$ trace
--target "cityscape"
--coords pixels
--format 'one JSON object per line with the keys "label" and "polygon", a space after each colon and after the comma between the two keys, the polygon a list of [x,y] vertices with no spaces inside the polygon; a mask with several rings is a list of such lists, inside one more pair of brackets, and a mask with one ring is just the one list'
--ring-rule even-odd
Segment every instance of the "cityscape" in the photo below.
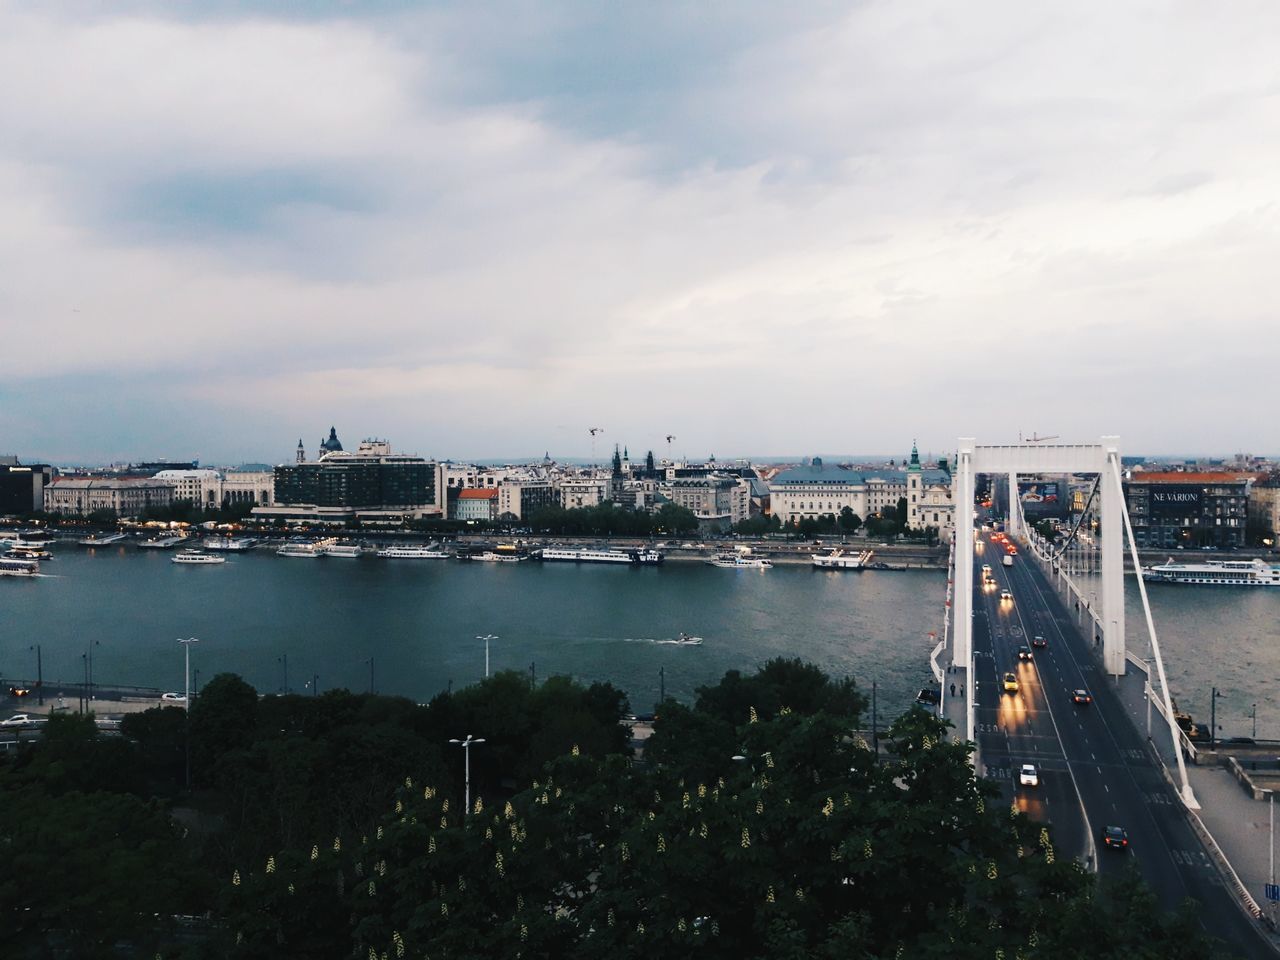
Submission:
{"label": "cityscape", "polygon": [[462,960],[684,960],[1277,958],[1280,951],[1274,800],[1280,773],[1280,467],[1268,371],[1280,351],[1272,290],[1280,239],[1273,4],[1144,6],[642,4],[80,4],[0,5],[0,344],[0,956],[17,960]]}

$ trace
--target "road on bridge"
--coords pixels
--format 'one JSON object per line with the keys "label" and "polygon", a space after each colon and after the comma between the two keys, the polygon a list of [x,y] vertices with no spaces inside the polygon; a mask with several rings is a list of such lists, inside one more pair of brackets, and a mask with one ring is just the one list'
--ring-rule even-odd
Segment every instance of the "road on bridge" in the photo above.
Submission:
{"label": "road on bridge", "polygon": [[[1051,823],[1057,849],[1095,866],[1102,875],[1122,871],[1132,861],[1165,908],[1174,910],[1188,897],[1198,902],[1202,927],[1242,956],[1275,959],[1276,954],[1221,879],[1147,743],[1145,732],[1134,727],[1090,650],[1094,637],[1079,630],[1069,611],[1034,560],[1019,553],[1010,568],[1003,565],[1005,545],[983,533],[975,559],[975,572],[989,564],[996,585],[983,586],[981,573],[975,573],[974,624],[976,734],[985,775],[1001,784],[1006,799],[1035,819]],[[1100,833],[1107,824],[1121,826],[1128,832],[1129,846],[1123,853],[1103,846]],[[1019,787],[1018,770],[1023,763],[1034,763],[1040,772],[1040,786]],[[1087,689],[1093,702],[1082,706],[1072,701],[1075,689]],[[1002,679],[1007,672],[1017,675],[1018,691],[1006,693]],[[1031,660],[1019,660],[1018,647],[1031,647]],[[1044,646],[1031,646],[1035,637],[1043,638]],[[999,599],[1007,589],[1013,600]]]}

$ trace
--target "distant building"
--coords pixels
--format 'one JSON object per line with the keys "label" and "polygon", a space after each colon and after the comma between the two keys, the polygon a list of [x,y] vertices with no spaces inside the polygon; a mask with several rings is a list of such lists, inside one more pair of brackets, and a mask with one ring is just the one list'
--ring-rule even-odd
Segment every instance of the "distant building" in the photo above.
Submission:
{"label": "distant building", "polygon": [[[772,513],[784,524],[798,523],[801,519],[816,519],[827,515],[838,516],[846,507],[862,519],[868,515],[868,488],[866,479],[862,473],[837,467],[827,467],[816,457],[812,464],[782,471],[773,477],[769,486]],[[905,496],[905,477],[902,490]]]}
{"label": "distant building", "polygon": [[705,476],[676,479],[660,487],[661,492],[674,504],[689,510],[701,521],[731,526],[750,517],[751,486],[744,478],[712,473]]}
{"label": "distant building", "polygon": [[1258,535],[1274,541],[1280,530],[1280,473],[1273,473],[1252,484],[1249,490],[1247,508],[1249,523]]}
{"label": "distant building", "polygon": [[1126,502],[1137,546],[1141,548],[1169,548],[1198,546],[1235,547],[1244,545],[1248,513],[1249,488],[1256,475],[1250,473],[1216,472],[1135,472],[1124,485]]}
{"label": "distant building", "polygon": [[611,478],[582,478],[580,479],[567,479],[560,481],[558,490],[560,505],[566,509],[590,508],[598,505],[609,498],[611,490]]}
{"label": "distant building", "polygon": [[209,469],[195,470],[163,470],[156,473],[153,479],[174,484],[175,489],[174,500],[189,502],[200,509],[213,510],[218,508],[222,501],[222,477],[217,471]]}
{"label": "distant building", "polygon": [[96,511],[111,511],[120,517],[140,517],[150,508],[172,507],[174,500],[175,487],[172,483],[152,478],[117,479],[113,478],[74,478],[58,477],[45,488],[45,511],[66,516],[87,516]]}
{"label": "distant building", "polygon": [[271,466],[264,464],[246,464],[236,468],[229,469],[225,472],[222,479],[221,502],[224,507],[240,504],[251,504],[255,506],[269,506],[275,503],[274,490],[274,471]]}
{"label": "distant building", "polygon": [[255,507],[252,514],[255,518],[317,523],[345,523],[349,521],[396,524],[408,519],[443,515],[442,472],[439,464],[416,456],[394,454],[386,441],[364,441],[356,453],[344,452],[332,427],[329,439],[322,443],[322,454],[317,461],[276,466],[273,471],[273,503]]}
{"label": "distant building", "polygon": [[50,465],[36,464],[22,465],[15,456],[6,456],[0,463],[0,515],[20,515],[44,510],[44,490],[53,479],[53,469]]}
{"label": "distant building", "polygon": [[949,542],[954,525],[950,474],[944,469],[926,470],[921,466],[916,446],[913,441],[912,455],[906,472],[908,509],[907,514],[907,526],[918,531],[932,526],[938,530],[940,539]]}
{"label": "distant building", "polygon": [[530,514],[541,508],[556,505],[556,491],[550,480],[509,480],[503,482],[497,489],[498,496],[497,511],[498,518],[520,520],[526,519]]}
{"label": "distant building", "polygon": [[454,512],[451,519],[467,521],[475,520],[482,521],[492,521],[498,518],[499,489],[494,488],[467,488],[459,491],[456,499],[450,502]]}

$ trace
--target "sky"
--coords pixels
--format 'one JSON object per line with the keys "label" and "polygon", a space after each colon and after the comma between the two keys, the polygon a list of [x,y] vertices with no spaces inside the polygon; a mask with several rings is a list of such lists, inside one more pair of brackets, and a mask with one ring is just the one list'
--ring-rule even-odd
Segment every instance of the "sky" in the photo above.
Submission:
{"label": "sky", "polygon": [[1045,5],[996,2],[729,3],[0,3],[0,452],[61,463],[197,457],[206,463],[290,460],[300,436],[311,451],[332,424],[348,445],[364,436],[388,437],[396,449],[446,459],[589,455],[617,444],[693,457],[865,451],[950,450],[961,435],[1002,443],[1033,432],[1079,442],[1119,434],[1124,452],[1274,452],[1280,246],[1280,7],[1269,1]]}

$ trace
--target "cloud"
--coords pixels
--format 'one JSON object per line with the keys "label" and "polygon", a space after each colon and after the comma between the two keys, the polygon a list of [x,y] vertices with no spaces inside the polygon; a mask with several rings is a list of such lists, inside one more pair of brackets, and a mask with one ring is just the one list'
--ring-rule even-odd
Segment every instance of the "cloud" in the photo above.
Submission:
{"label": "cloud", "polygon": [[[895,449],[913,435],[942,450],[958,435],[1121,432],[1143,450],[1256,444],[1200,394],[1167,390],[1191,354],[1208,369],[1233,369],[1244,342],[1275,350],[1268,279],[1278,250],[1275,109],[1280,82],[1264,29],[1280,15],[1265,4],[1232,16],[1177,3],[1158,18],[1142,9],[911,6],[869,3],[783,14],[768,6],[577,11],[538,4],[340,7],[337,13],[246,15],[234,4],[193,12],[144,4],[86,15],[79,8],[0,6],[0,251],[7,273],[0,283],[1,375],[30,407],[0,421],[19,451],[84,447],[83,457],[147,452],[179,435],[138,412],[179,394],[199,406],[205,458],[277,459],[297,434],[349,416],[355,429],[443,455],[477,456],[548,447],[546,423],[584,425],[568,454],[584,451],[586,421],[607,421],[610,437],[678,435],[709,450]],[[993,402],[992,395],[1035,397],[1039,424]],[[1231,406],[1262,402],[1265,385],[1247,378],[1232,390]],[[1144,415],[1132,397],[1162,393],[1161,416]],[[110,406],[90,402],[101,389],[119,395]]]}

